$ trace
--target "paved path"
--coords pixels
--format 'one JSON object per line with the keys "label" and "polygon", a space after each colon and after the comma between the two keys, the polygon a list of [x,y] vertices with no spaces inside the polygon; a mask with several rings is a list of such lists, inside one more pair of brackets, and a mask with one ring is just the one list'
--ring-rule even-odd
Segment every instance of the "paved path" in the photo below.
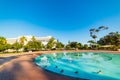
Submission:
{"label": "paved path", "polygon": [[[63,76],[49,72],[43,70],[34,64],[33,59],[36,55],[37,54],[31,53],[26,53],[22,54],[0,54],[0,80],[77,80],[79,79],[75,79]],[[120,52],[116,51],[102,51],[86,50],[88,51],[84,50],[79,50],[81,51],[75,51],[76,52],[105,52],[116,53],[120,54]],[[41,51],[39,52],[34,52],[37,53],[52,53],[56,51]],[[2,58],[4,57],[8,57],[7,58],[3,60]],[[55,52],[59,52],[61,51],[57,51]],[[67,51],[63,51],[61,52],[65,52]],[[69,52],[73,52],[73,51],[69,51]],[[10,57],[13,56],[15,57]],[[16,57],[17,56],[19,57]]]}
{"label": "paved path", "polygon": [[33,59],[33,55],[29,55],[25,56],[19,56],[18,58],[14,58],[14,59],[8,62],[8,64],[3,66],[1,70],[0,68],[0,80],[75,80],[75,79],[70,78],[56,74],[49,72],[43,70],[34,64]]}

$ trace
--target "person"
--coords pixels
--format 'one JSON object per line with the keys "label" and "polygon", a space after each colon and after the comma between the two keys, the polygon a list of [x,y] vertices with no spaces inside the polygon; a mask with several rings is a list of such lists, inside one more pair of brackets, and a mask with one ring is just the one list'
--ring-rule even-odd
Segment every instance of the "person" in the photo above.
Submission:
{"label": "person", "polygon": [[100,70],[96,73],[98,74],[102,74],[102,71]]}

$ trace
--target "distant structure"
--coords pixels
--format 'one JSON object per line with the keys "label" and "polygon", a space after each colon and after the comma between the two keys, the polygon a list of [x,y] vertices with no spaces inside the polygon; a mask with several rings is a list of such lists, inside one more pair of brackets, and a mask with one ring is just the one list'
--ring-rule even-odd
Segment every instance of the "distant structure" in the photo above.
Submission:
{"label": "distant structure", "polygon": [[[36,40],[42,42],[43,45],[46,45],[52,37],[53,36],[48,36],[44,37],[35,37]],[[14,38],[7,38],[7,43],[12,44],[16,43],[14,42],[19,42],[21,37],[23,36],[18,36],[20,37]],[[33,36],[24,36],[26,39],[25,43],[23,44],[26,45],[30,40],[31,42],[31,40]]]}

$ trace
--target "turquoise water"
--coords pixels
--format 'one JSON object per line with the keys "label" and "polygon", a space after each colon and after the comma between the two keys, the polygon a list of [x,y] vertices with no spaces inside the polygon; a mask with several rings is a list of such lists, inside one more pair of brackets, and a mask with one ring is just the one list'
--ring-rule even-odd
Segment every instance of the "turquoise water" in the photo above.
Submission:
{"label": "turquoise water", "polygon": [[[61,53],[45,54],[41,55],[35,58],[35,63],[42,68],[43,68],[50,71],[60,74],[73,77],[86,79],[95,80],[120,80],[120,55],[118,54],[114,54],[100,53],[84,52],[73,52],[69,53],[63,52],[65,53]],[[101,69],[101,73],[98,73],[98,71],[100,71]]]}

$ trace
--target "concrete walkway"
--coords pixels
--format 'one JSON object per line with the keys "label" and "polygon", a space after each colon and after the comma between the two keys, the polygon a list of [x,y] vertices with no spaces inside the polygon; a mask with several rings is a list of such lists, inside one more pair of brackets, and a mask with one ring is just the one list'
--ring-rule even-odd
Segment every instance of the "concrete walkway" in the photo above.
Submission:
{"label": "concrete walkway", "polygon": [[0,70],[0,80],[77,80],[69,77],[62,76],[54,73],[48,72],[40,68],[34,64],[33,59],[35,56],[31,55],[23,55],[25,56],[20,56],[15,58],[12,60],[8,62],[9,63],[3,66],[2,67]]}

